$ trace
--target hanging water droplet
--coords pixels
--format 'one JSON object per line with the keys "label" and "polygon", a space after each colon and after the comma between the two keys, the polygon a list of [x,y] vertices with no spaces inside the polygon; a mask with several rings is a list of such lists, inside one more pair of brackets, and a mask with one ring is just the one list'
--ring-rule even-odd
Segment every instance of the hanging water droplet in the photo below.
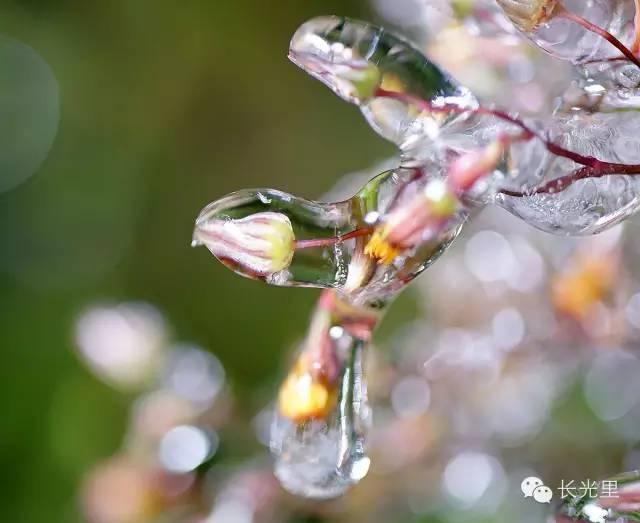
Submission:
{"label": "hanging water droplet", "polygon": [[[272,432],[271,449],[277,457],[275,473],[285,488],[294,494],[323,499],[336,497],[343,494],[348,488],[362,479],[368,471],[369,460],[365,452],[369,413],[366,397],[366,389],[362,377],[362,347],[354,347],[344,363],[336,390],[329,393],[336,396],[327,400],[333,403],[332,409],[321,417],[296,421],[279,414],[274,422]],[[311,386],[309,376],[299,377],[298,394],[308,394],[304,389]]]}
{"label": "hanging water droplet", "polygon": [[370,414],[363,368],[363,358],[368,340],[379,317],[378,313],[365,309],[356,309],[340,299],[334,292],[326,291],[321,298],[302,352],[292,370],[280,389],[277,412],[271,431],[271,449],[276,457],[275,474],[286,489],[293,493],[311,498],[326,499],[340,496],[351,486],[366,476],[370,462],[366,454],[366,438],[370,422]]}

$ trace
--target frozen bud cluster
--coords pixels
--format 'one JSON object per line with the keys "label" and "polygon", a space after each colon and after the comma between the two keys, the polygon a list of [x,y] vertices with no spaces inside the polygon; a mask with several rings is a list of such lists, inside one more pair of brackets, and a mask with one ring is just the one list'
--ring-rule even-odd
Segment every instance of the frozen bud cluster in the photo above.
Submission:
{"label": "frozen bud cluster", "polygon": [[[282,286],[307,286],[325,288],[299,355],[279,392],[271,439],[277,477],[290,492],[317,498],[336,497],[365,476],[369,466],[365,442],[369,418],[363,360],[372,332],[383,310],[404,288],[444,252],[476,210],[488,205],[498,205],[540,230],[563,235],[593,234],[609,228],[640,209],[640,140],[636,112],[618,109],[640,108],[638,92],[623,103],[616,99],[622,81],[631,89],[640,88],[640,79],[619,70],[621,58],[635,64],[638,38],[634,0],[501,0],[497,2],[517,28],[553,56],[586,66],[576,103],[565,103],[556,113],[538,121],[526,122],[501,110],[481,106],[472,94],[405,40],[373,25],[340,17],[320,17],[303,24],[292,39],[289,55],[293,62],[349,103],[357,105],[372,129],[398,146],[401,154],[399,165],[372,178],[349,200],[322,204],[270,189],[238,191],[207,206],[196,221],[195,244],[204,245],[223,263],[241,275]],[[589,76],[591,60],[600,60],[596,77]],[[595,101],[594,92],[606,97]]]}

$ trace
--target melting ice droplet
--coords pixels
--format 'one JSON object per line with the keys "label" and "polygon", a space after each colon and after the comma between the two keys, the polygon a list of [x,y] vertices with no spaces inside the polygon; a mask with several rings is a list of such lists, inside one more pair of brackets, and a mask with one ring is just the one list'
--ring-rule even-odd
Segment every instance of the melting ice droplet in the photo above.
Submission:
{"label": "melting ice droplet", "polygon": [[292,371],[283,384],[278,399],[278,411],[272,427],[271,447],[276,459],[275,473],[285,488],[295,494],[320,499],[337,497],[364,477],[368,471],[370,461],[366,454],[366,437],[370,416],[363,370],[363,355],[368,337],[378,316],[363,309],[358,311],[344,303],[331,291],[326,291],[322,296],[303,349]]}
{"label": "melting ice droplet", "polygon": [[399,145],[403,150],[413,145],[414,141],[424,139],[424,128],[437,129],[450,123],[453,118],[433,117],[428,113],[398,99],[379,96],[380,90],[395,93],[401,93],[435,103],[451,100],[470,106],[476,105],[476,100],[467,89],[459,85],[407,41],[376,26],[347,18],[326,16],[312,19],[301,26],[291,40],[289,55],[292,61],[306,72],[323,83],[339,96],[348,102],[360,106],[363,114],[373,129],[385,138]]}

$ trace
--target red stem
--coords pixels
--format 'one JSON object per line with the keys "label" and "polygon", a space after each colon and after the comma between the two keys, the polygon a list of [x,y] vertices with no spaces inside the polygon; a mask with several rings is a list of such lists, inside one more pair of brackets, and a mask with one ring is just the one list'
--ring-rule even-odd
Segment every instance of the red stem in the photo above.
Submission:
{"label": "red stem", "polygon": [[519,197],[530,196],[538,194],[551,194],[565,190],[574,183],[580,180],[590,178],[599,178],[605,176],[617,174],[622,175],[636,175],[640,174],[640,165],[631,165],[609,164],[599,168],[585,167],[579,169],[568,175],[557,178],[546,183],[536,188],[530,192],[524,192],[505,190],[501,190],[500,193],[510,196]]}
{"label": "red stem", "polygon": [[592,23],[573,12],[566,10],[563,6],[558,6],[558,10],[554,13],[557,15],[578,24],[587,30],[598,35],[606,40],[615,47],[630,61],[640,68],[640,59],[618,39],[608,31]]}
{"label": "red stem", "polygon": [[370,227],[365,227],[367,228],[356,229],[348,233],[335,237],[317,239],[303,240],[296,240],[295,245],[296,250],[302,249],[315,248],[335,245],[335,244],[359,237],[370,235],[374,230]]}
{"label": "red stem", "polygon": [[435,106],[427,101],[405,93],[390,91],[379,87],[375,92],[374,96],[393,99],[409,104],[415,105],[426,111],[440,113],[452,113],[463,114],[469,112],[475,114],[492,116],[512,124],[520,128],[523,132],[522,140],[530,139],[535,137],[543,142],[548,150],[553,154],[569,159],[581,165],[592,167],[598,167],[602,162],[595,158],[564,149],[556,144],[546,139],[537,132],[518,119],[501,110],[490,109],[482,107],[472,108],[467,108],[452,104],[446,104]]}
{"label": "red stem", "polygon": [[535,137],[542,141],[549,152],[557,156],[569,159],[584,167],[571,174],[551,181],[529,192],[521,192],[505,190],[500,191],[504,194],[512,196],[524,196],[542,193],[551,193],[563,190],[576,181],[586,178],[595,178],[615,174],[622,174],[633,175],[640,174],[640,165],[632,165],[608,162],[567,150],[543,137],[520,120],[503,111],[480,107],[474,108],[466,108],[451,104],[446,104],[435,106],[429,102],[408,94],[378,88],[374,96],[393,99],[409,104],[413,104],[426,111],[444,113],[455,113],[462,114],[466,112],[483,115],[490,115],[517,126],[524,132],[518,139],[527,141]]}

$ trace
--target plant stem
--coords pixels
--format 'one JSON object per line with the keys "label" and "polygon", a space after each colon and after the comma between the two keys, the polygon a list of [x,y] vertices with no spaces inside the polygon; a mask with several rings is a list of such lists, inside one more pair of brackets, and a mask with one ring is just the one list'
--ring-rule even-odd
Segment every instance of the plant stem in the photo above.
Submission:
{"label": "plant stem", "polygon": [[296,250],[302,249],[315,248],[335,245],[335,244],[356,238],[369,235],[373,232],[373,228],[369,227],[357,229],[348,233],[335,237],[315,239],[305,240],[296,240],[295,245]]}
{"label": "plant stem", "polygon": [[534,194],[558,192],[565,189],[574,182],[586,178],[596,178],[608,175],[618,174],[635,175],[640,174],[640,165],[632,165],[608,162],[589,156],[585,156],[573,151],[568,150],[544,138],[520,120],[503,111],[480,107],[472,108],[467,108],[452,104],[435,105],[417,97],[404,93],[388,91],[379,87],[374,94],[378,97],[394,99],[407,104],[412,104],[426,111],[442,113],[455,113],[459,114],[468,113],[493,116],[516,126],[522,130],[523,134],[517,136],[517,141],[525,141],[536,138],[542,141],[549,152],[557,156],[566,158],[584,167],[571,174],[558,178],[528,192],[522,192],[503,190],[499,192],[507,195],[520,197]]}
{"label": "plant stem", "polygon": [[598,159],[567,150],[546,139],[537,132],[528,126],[521,120],[510,115],[506,111],[485,108],[480,106],[475,108],[464,107],[452,104],[435,105],[427,101],[405,93],[390,91],[379,87],[375,92],[374,96],[384,98],[394,99],[408,104],[412,104],[417,106],[423,110],[436,113],[455,113],[459,114],[470,113],[474,114],[492,116],[519,127],[524,133],[518,139],[524,141],[529,139],[536,138],[543,142],[548,150],[553,154],[569,159],[581,165],[593,167],[596,167],[602,163]]}
{"label": "plant stem", "polygon": [[640,175],[640,165],[609,164],[598,168],[586,167],[579,169],[568,175],[557,178],[537,187],[530,192],[524,192],[505,190],[498,191],[508,196],[521,197],[539,194],[551,194],[563,191],[576,182],[583,179],[592,178],[598,178],[610,175]]}
{"label": "plant stem", "polygon": [[[578,15],[566,9],[562,5],[558,5],[558,8],[555,13],[556,15],[564,18],[578,24],[587,30],[598,35],[615,47],[630,61],[640,68],[640,59],[616,37],[604,29],[592,23]],[[636,12],[636,23],[638,19],[638,16]],[[636,4],[638,4],[638,0],[636,0]],[[636,32],[638,29],[636,25]]]}

